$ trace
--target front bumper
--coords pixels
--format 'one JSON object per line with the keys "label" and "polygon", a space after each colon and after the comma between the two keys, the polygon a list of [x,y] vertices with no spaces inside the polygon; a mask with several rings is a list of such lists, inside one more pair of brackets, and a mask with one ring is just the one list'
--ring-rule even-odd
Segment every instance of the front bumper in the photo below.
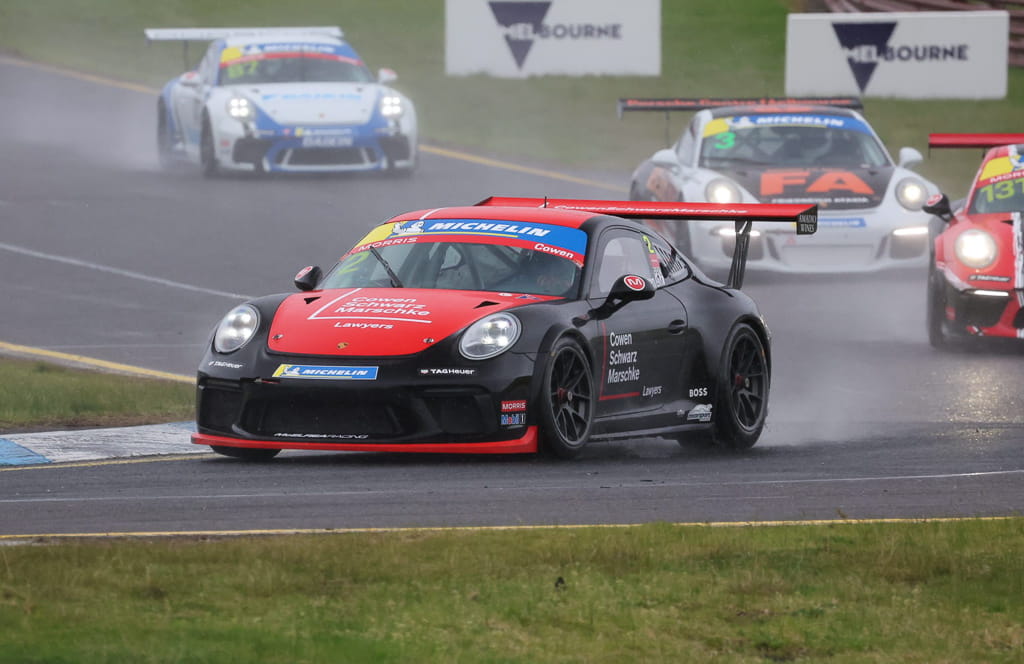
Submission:
{"label": "front bumper", "polygon": [[[261,350],[258,377],[252,377],[242,364],[220,367],[218,358],[209,355],[197,377],[196,416],[197,431],[192,442],[205,445],[283,449],[311,449],[489,453],[536,452],[537,442],[531,391],[534,362],[529,356],[509,353],[477,365],[454,366],[424,358],[304,358],[272,356]],[[376,367],[374,380],[273,377],[276,369],[283,365],[349,367]]]}
{"label": "front bumper", "polygon": [[945,283],[945,327],[952,334],[959,336],[979,336],[1024,339],[1024,289],[995,290],[984,288],[975,288],[961,289],[943,279]]}
{"label": "front bumper", "polygon": [[406,169],[415,166],[415,140],[395,125],[380,127],[361,127],[339,126],[310,128],[285,127],[268,130],[243,129],[241,124],[230,125],[218,135],[216,148],[218,162],[221,167],[233,170],[276,172],[330,172],[379,171],[391,168]]}

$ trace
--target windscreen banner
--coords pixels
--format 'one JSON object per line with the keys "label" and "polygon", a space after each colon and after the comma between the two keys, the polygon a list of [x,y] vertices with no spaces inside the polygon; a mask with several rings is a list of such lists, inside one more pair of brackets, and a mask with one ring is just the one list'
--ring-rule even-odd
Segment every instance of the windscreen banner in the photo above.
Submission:
{"label": "windscreen banner", "polygon": [[786,43],[785,94],[791,96],[845,95],[915,99],[1002,99],[1007,95],[1009,14],[1005,11],[941,11],[937,12],[887,12],[788,14]]}
{"label": "windscreen banner", "polygon": [[482,74],[500,78],[523,78],[542,75],[565,75],[572,76],[605,75],[656,76],[661,75],[661,0],[556,0],[534,1],[502,0],[446,0],[446,73],[451,76]]}

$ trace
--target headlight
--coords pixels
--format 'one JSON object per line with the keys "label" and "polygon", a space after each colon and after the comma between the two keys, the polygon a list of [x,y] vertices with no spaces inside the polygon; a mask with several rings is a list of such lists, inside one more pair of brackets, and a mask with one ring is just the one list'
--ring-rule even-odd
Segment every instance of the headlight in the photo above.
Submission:
{"label": "headlight", "polygon": [[929,235],[929,228],[926,226],[913,226],[911,227],[898,228],[893,231],[893,235],[897,237],[919,237]]}
{"label": "headlight", "polygon": [[401,97],[394,95],[386,95],[381,98],[380,105],[382,115],[386,118],[396,118],[401,116],[404,111],[402,104]]}
{"label": "headlight", "polygon": [[466,359],[481,360],[496,356],[511,347],[519,338],[521,331],[521,324],[515,316],[505,313],[498,313],[486,317],[472,324],[462,336],[459,345],[460,352]]}
{"label": "headlight", "polygon": [[966,266],[977,269],[981,269],[989,266],[994,262],[997,254],[997,249],[995,241],[989,233],[978,229],[969,229],[959,235],[954,244],[955,252],[959,260]]}
{"label": "headlight", "polygon": [[254,109],[252,104],[246,97],[231,97],[227,103],[227,114],[231,117],[241,121],[246,121],[252,119],[254,115]]}
{"label": "headlight", "polygon": [[[735,227],[720,227],[712,231],[715,234],[724,239],[735,239],[736,235]],[[761,236],[761,231],[754,229],[752,229],[749,234],[749,238],[757,238]]]}
{"label": "headlight", "polygon": [[915,178],[905,178],[898,183],[896,187],[896,196],[900,204],[907,209],[913,211],[920,210],[928,195],[925,185],[919,180]]}
{"label": "headlight", "polygon": [[214,335],[213,344],[216,351],[222,353],[230,353],[243,347],[252,337],[258,328],[259,324],[259,312],[252,306],[247,304],[238,306],[226,315],[219,324]]}
{"label": "headlight", "polygon": [[736,184],[729,180],[722,178],[717,178],[708,183],[705,189],[705,197],[708,202],[724,204],[740,202],[741,198],[740,190]]}

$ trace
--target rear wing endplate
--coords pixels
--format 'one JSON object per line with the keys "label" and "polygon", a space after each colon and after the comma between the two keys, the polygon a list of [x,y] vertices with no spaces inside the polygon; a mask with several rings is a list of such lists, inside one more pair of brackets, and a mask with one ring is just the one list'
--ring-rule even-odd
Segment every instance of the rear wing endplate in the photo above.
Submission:
{"label": "rear wing endplate", "polygon": [[747,260],[750,233],[753,221],[785,222],[795,223],[797,235],[809,235],[816,232],[818,219],[817,205],[785,204],[728,204],[685,202],[612,201],[602,200],[499,197],[492,196],[475,204],[481,206],[531,207],[581,211],[635,219],[651,219],[685,221],[710,220],[735,222],[736,245],[726,286],[737,289],[742,288]]}
{"label": "rear wing endplate", "polygon": [[1024,144],[1024,134],[1020,133],[931,133],[929,137],[929,148],[981,148],[986,149],[1005,145]]}

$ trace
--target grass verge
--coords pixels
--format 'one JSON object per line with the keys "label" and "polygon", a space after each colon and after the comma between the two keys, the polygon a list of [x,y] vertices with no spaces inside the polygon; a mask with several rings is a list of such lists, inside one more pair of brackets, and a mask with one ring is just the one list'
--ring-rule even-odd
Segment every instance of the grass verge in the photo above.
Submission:
{"label": "grass verge", "polygon": [[49,428],[107,427],[190,420],[194,418],[195,387],[184,383],[70,368],[52,363],[16,358],[0,358],[0,372],[5,377],[0,383],[0,432],[28,431]]}
{"label": "grass verge", "polygon": [[196,541],[74,541],[55,546],[0,547],[0,660],[23,662],[505,662],[1019,662],[1024,651],[1024,569],[1018,552],[1024,549],[1024,520],[722,528],[652,524],[638,527],[499,531],[418,531]]}

